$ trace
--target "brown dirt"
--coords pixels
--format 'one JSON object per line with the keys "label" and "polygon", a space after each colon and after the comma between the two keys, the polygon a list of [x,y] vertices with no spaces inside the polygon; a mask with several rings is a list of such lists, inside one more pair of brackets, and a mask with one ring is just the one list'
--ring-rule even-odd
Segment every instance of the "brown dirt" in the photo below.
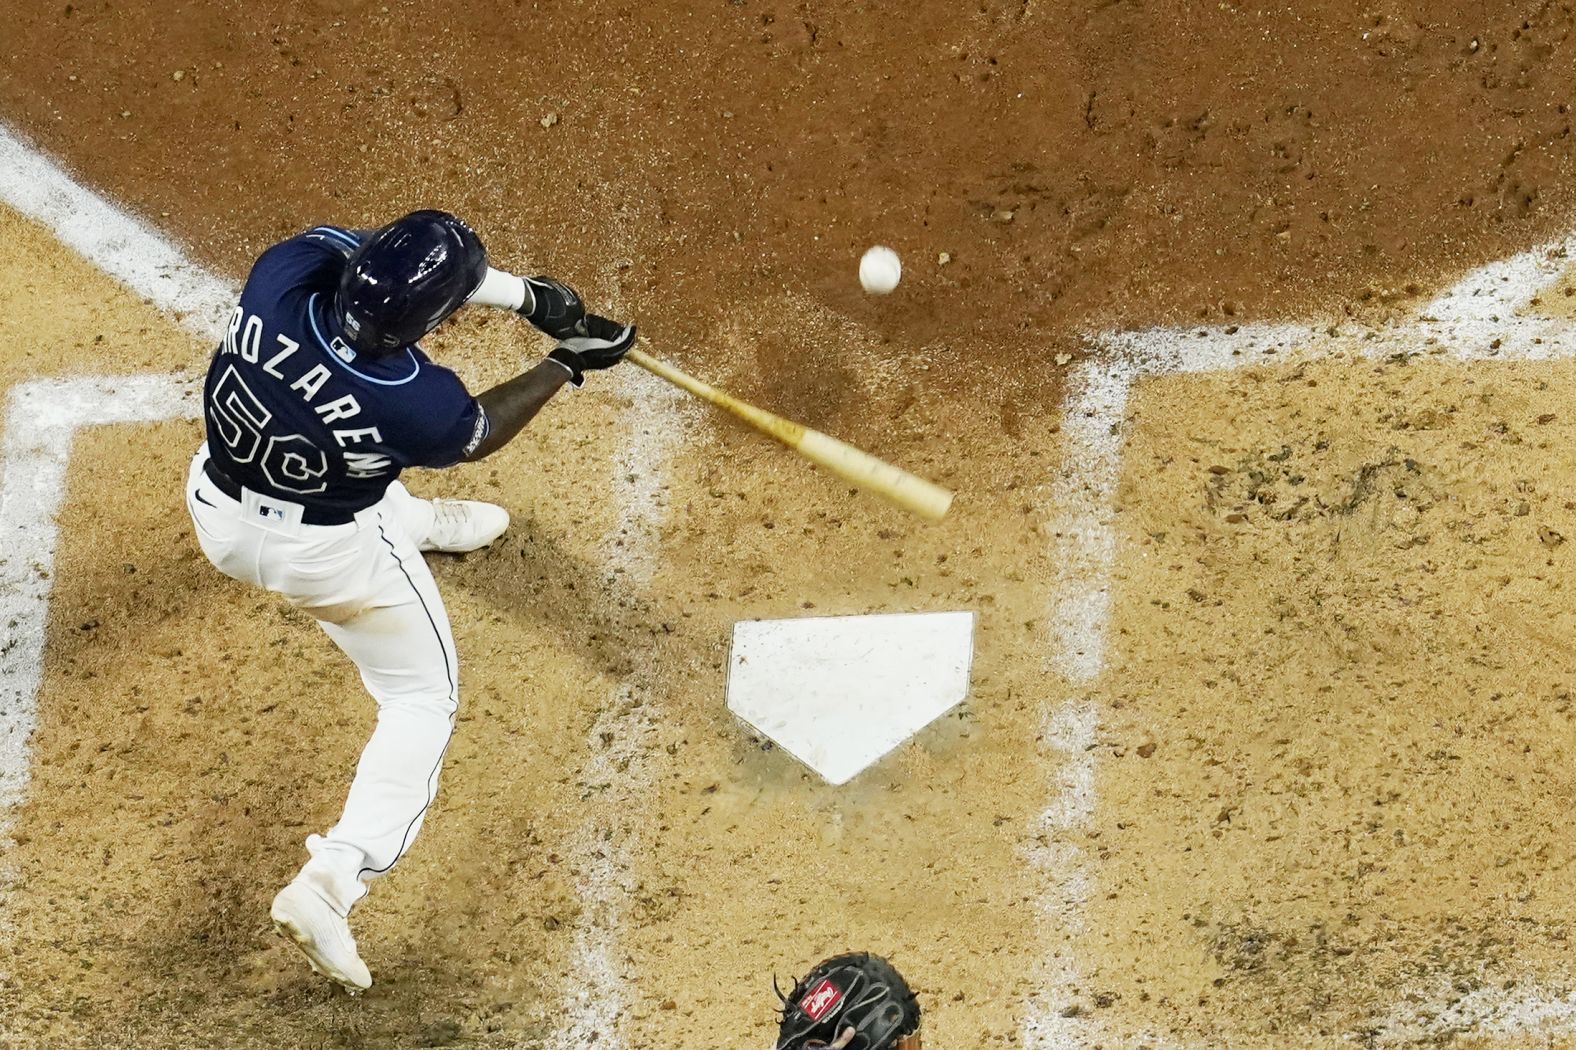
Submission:
{"label": "brown dirt", "polygon": [[[370,2],[73,3],[6,10],[0,114],[233,276],[269,241],[316,220],[372,223],[413,205],[445,205],[472,217],[503,263],[559,274],[638,319],[658,350],[753,398],[958,486],[964,497],[946,525],[927,530],[832,483],[734,426],[694,415],[662,489],[670,511],[650,579],[615,574],[601,538],[615,528],[613,447],[641,410],[610,384],[559,405],[495,464],[418,479],[417,490],[491,497],[517,510],[517,529],[494,551],[439,566],[465,669],[462,722],[437,808],[414,852],[356,915],[379,986],[355,1003],[327,993],[266,930],[266,899],[300,857],[299,838],[332,815],[370,714],[352,673],[307,623],[206,569],[172,498],[197,428],[178,423],[89,435],[74,457],[30,800],[19,817],[12,936],[0,948],[0,1032],[31,1044],[379,1046],[542,1043],[569,993],[577,835],[634,842],[616,964],[633,988],[620,1033],[629,1046],[765,1042],[769,977],[851,944],[890,951],[921,986],[937,1045],[1013,1045],[1049,932],[1037,928],[1038,885],[1023,858],[1046,795],[1039,722],[1066,687],[1043,667],[1051,559],[1045,484],[1060,466],[1058,354],[1105,325],[1400,311],[1450,274],[1561,231],[1573,212],[1571,8],[1436,3],[1424,14],[1352,4],[922,3],[513,4]],[[1513,370],[1484,374],[1503,410],[1467,398],[1460,373],[1402,372],[1306,389],[1238,376],[1208,388],[1231,412],[1200,414],[1200,385],[1158,383],[1145,391],[1124,490],[1124,558],[1167,531],[1183,570],[1125,563],[1116,624],[1129,638],[1098,690],[1110,709],[1096,829],[1113,845],[1087,934],[1102,1024],[1252,1045],[1358,1032],[1414,979],[1463,979],[1450,965],[1554,981],[1560,898],[1540,882],[1564,854],[1548,831],[1564,737],[1533,721],[1554,680],[1518,656],[1484,668],[1460,655],[1525,642],[1506,621],[1472,633],[1487,594],[1549,610],[1562,558],[1500,585],[1531,515],[1500,521],[1505,499],[1570,516],[1548,493],[1559,447],[1419,446],[1429,495],[1499,552],[1421,563],[1460,533],[1391,553],[1399,519],[1372,510],[1330,563],[1331,520],[1314,515],[1227,545],[1176,443],[1188,431],[1238,450],[1223,487],[1284,444],[1319,464],[1305,472],[1330,504],[1366,462],[1429,432],[1389,434],[1379,404],[1450,399],[1466,427],[1569,391]],[[742,616],[957,607],[981,612],[975,694],[961,712],[845,791],[828,790],[740,732],[719,701],[727,626]],[[206,351],[2,210],[0,387],[37,373],[200,368]],[[434,348],[476,385],[502,378],[532,345],[506,320],[457,324]],[[614,702],[638,708],[642,776],[596,781],[594,720]],[[903,253],[905,284],[884,300],[858,293],[854,261],[874,241]],[[1459,782],[1432,767],[1436,717],[1479,745]],[[1301,831],[1271,831],[1270,789],[1295,776],[1307,794]],[[1266,643],[1256,628],[1284,594],[1331,600]],[[1518,886],[1471,881],[1484,838],[1500,842]],[[1504,831],[1469,796],[1512,801],[1507,774],[1534,797]],[[1211,659],[1257,685],[1204,687],[1185,675]],[[1319,425],[1348,439],[1339,456],[1311,448]],[[1160,742],[1149,760],[1120,749],[1141,736]]]}
{"label": "brown dirt", "polygon": [[1130,413],[1121,501],[1125,520],[1102,740],[1097,821],[1099,899],[1088,914],[1087,972],[1119,1046],[1146,1030],[1234,1045],[1346,1046],[1382,1034],[1391,1046],[1409,1024],[1439,1040],[1430,1015],[1474,995],[1563,995],[1571,922],[1564,876],[1576,859],[1564,834],[1576,733],[1571,694],[1570,536],[1576,537],[1576,507],[1565,490],[1571,467],[1568,407],[1576,386],[1568,365],[1362,364],[1349,360],[1228,376],[1150,381]]}
{"label": "brown dirt", "polygon": [[1576,320],[1576,266],[1567,266],[1563,272],[1546,286],[1529,306],[1531,313],[1545,317],[1569,320]]}
{"label": "brown dirt", "polygon": [[[13,6],[0,109],[98,184],[174,229],[208,259],[236,273],[270,240],[324,216],[369,223],[415,203],[444,203],[473,217],[502,256],[590,284],[625,258],[631,307],[661,346],[684,358],[737,369],[746,393],[792,395],[795,370],[779,357],[760,370],[704,342],[739,302],[793,288],[868,326],[890,360],[936,343],[950,372],[990,366],[1019,380],[1055,374],[1023,363],[1093,327],[1360,307],[1372,287],[1428,283],[1556,230],[1573,203],[1571,116],[1576,50],[1569,7],[1437,2],[1421,13],[1334,2],[1282,6],[986,1],[964,8],[937,0],[894,8],[756,0],[703,4],[448,4],[440,18],[424,5],[348,0],[287,6],[227,0],[182,8],[95,1]],[[870,300],[850,280],[859,250],[890,241],[908,263],[903,295]],[[809,365],[833,367],[838,348],[821,346]]]}

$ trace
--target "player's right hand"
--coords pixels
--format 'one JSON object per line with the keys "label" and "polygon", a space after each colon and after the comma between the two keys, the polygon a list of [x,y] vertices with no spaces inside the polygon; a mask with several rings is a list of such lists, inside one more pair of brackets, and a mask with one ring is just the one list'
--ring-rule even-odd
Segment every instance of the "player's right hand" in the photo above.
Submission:
{"label": "player's right hand", "polygon": [[533,300],[520,311],[534,326],[553,338],[562,340],[576,334],[586,317],[584,302],[576,291],[567,284],[546,276],[523,278]]}
{"label": "player's right hand", "polygon": [[571,370],[571,382],[578,386],[583,384],[585,371],[610,368],[620,362],[634,343],[636,336],[636,326],[627,325],[593,314],[586,314],[572,335],[563,338],[561,344],[548,356]]}

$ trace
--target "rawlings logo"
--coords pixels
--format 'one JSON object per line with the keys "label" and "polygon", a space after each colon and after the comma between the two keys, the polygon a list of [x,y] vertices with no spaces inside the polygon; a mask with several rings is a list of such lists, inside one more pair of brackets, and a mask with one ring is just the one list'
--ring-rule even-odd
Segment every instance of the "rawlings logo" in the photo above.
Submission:
{"label": "rawlings logo", "polygon": [[824,978],[806,994],[799,1004],[802,1011],[813,1021],[821,1021],[841,999],[843,995],[842,990],[828,978]]}

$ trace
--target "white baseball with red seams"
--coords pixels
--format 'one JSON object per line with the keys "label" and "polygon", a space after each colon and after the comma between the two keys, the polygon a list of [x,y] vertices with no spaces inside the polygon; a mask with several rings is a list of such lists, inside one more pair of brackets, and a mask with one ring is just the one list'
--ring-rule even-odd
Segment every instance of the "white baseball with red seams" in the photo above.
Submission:
{"label": "white baseball with red seams", "polygon": [[888,247],[877,245],[868,249],[861,258],[859,266],[859,280],[865,291],[872,294],[888,294],[896,288],[901,278],[901,262],[896,252]]}

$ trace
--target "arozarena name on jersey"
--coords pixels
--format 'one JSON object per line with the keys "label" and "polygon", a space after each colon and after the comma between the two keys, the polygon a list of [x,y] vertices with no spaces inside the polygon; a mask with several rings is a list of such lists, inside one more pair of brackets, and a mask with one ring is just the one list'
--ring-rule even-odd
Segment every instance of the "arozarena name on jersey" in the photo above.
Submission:
{"label": "arozarena name on jersey", "polygon": [[[357,416],[362,409],[353,394],[346,394],[321,404],[314,404],[314,400],[334,374],[320,361],[293,378],[280,369],[300,348],[300,343],[282,334],[276,334],[277,349],[271,348],[266,356],[262,353],[263,322],[258,316],[245,314],[241,307],[236,307],[219,349],[220,354],[234,355],[251,364],[259,364],[264,373],[283,382],[309,405],[326,425]],[[384,474],[391,464],[383,454],[352,451],[349,446],[365,442],[382,443],[382,435],[375,426],[358,428],[329,428],[330,433],[344,453],[347,472],[352,477],[370,478]]]}

